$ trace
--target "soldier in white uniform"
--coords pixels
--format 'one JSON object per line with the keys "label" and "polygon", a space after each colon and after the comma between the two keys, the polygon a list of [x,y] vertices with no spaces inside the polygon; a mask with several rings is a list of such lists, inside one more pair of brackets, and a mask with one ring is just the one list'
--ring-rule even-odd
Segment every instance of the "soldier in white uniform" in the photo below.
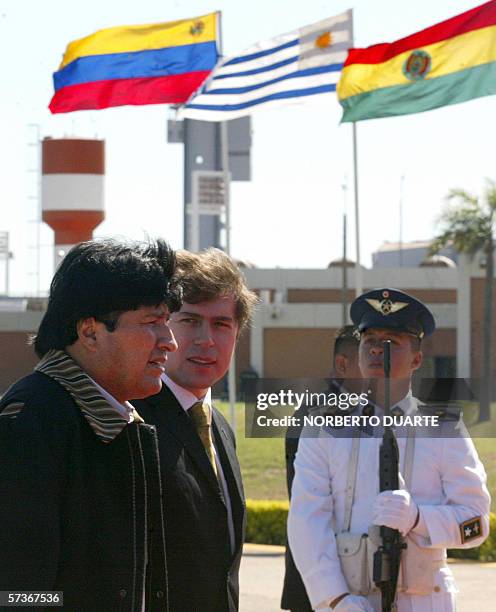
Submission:
{"label": "soldier in white uniform", "polygon": [[[455,610],[456,585],[446,561],[446,548],[468,548],[479,546],[489,534],[490,497],[486,487],[486,475],[472,442],[462,424],[447,421],[433,435],[419,429],[409,428],[408,434],[398,437],[400,460],[400,490],[379,492],[379,448],[383,438],[375,432],[356,430],[344,435],[327,428],[303,431],[295,461],[295,473],[288,523],[288,537],[296,564],[303,578],[313,609],[333,609],[339,612],[381,611],[381,595],[374,585],[372,575],[373,540],[377,541],[378,524],[400,531],[407,545],[402,557],[396,603],[398,612],[450,612]],[[390,289],[380,289],[363,294],[351,306],[351,317],[361,334],[359,364],[364,379],[376,379],[375,413],[380,416],[384,402],[383,340],[391,340],[391,405],[395,414],[419,415],[419,403],[410,393],[411,374],[422,364],[421,338],[434,332],[435,323],[431,313],[421,302],[402,292]]]}

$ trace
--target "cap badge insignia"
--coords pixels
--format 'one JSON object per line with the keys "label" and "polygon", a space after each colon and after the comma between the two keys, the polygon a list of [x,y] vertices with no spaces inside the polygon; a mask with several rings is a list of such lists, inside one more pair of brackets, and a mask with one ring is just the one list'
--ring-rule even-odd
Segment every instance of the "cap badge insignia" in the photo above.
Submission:
{"label": "cap badge insignia", "polygon": [[461,537],[462,544],[474,539],[480,537],[482,530],[482,525],[481,518],[482,517],[478,516],[463,522],[459,525]]}
{"label": "cap badge insignia", "polygon": [[385,316],[398,312],[410,304],[406,302],[394,302],[388,297],[382,300],[372,299],[366,298],[366,302],[375,310]]}

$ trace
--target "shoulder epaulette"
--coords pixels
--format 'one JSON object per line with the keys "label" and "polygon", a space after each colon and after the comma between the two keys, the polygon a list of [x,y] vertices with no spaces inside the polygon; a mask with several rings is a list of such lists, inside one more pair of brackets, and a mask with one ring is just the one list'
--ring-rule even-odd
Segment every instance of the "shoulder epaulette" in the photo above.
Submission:
{"label": "shoulder epaulette", "polygon": [[430,404],[420,404],[418,407],[419,411],[424,415],[429,416],[437,416],[440,421],[458,421],[462,417],[463,413],[461,407],[457,406],[436,405]]}

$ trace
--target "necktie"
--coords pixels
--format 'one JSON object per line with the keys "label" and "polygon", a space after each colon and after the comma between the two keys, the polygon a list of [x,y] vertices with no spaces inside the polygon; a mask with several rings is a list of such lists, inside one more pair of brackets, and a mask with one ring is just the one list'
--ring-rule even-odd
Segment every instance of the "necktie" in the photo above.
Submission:
{"label": "necktie", "polygon": [[187,411],[190,416],[206,452],[215,474],[218,478],[217,468],[212,437],[211,422],[211,412],[208,405],[203,403],[202,401],[198,401]]}

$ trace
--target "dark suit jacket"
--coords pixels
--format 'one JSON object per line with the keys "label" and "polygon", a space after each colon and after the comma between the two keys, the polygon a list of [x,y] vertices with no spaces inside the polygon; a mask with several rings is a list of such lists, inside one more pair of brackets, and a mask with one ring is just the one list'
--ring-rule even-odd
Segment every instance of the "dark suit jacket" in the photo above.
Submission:
{"label": "dark suit jacket", "polygon": [[239,590],[238,576],[245,530],[245,503],[240,470],[236,456],[234,434],[224,417],[214,407],[213,412],[213,436],[229,491],[235,535],[235,551],[231,552],[225,501],[207,455],[190,419],[170,390],[164,384],[160,393],[145,399],[133,401],[134,406],[146,422],[157,427],[163,488],[168,576],[169,612],[234,612],[238,610]]}
{"label": "dark suit jacket", "polygon": [[[289,545],[287,543],[285,558],[285,572],[283,590],[281,602],[281,608],[298,612],[312,612],[312,608],[301,576],[295,564]],[[309,414],[310,406],[303,405],[299,410],[300,422],[298,426],[289,427],[286,434],[285,444],[286,456],[286,470],[288,494],[289,499],[291,500],[291,490],[295,474],[294,463],[303,426],[303,417]],[[344,392],[343,380],[337,379],[329,379],[327,392],[338,394]],[[334,411],[331,409],[324,411],[332,415]],[[338,409],[334,409],[339,414],[343,414]]]}
{"label": "dark suit jacket", "polygon": [[[298,612],[312,612],[312,608],[302,579],[293,559],[289,544],[287,544],[285,554],[285,571],[281,605],[281,609],[291,610]],[[286,471],[288,495],[291,499],[291,489],[295,473],[294,466],[294,461],[298,446],[302,425],[288,428],[285,441]],[[302,406],[299,411],[299,415],[301,419],[301,425],[303,422],[303,416],[308,414],[308,406]]]}

